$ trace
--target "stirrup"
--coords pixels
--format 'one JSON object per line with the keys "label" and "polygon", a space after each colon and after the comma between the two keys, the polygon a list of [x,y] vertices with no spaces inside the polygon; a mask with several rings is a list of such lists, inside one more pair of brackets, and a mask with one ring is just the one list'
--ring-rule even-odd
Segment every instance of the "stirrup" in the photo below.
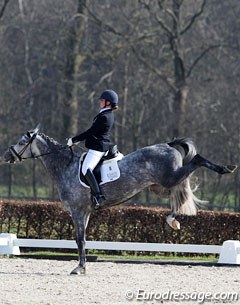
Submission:
{"label": "stirrup", "polygon": [[101,203],[106,200],[104,196],[105,195],[92,195],[92,201],[94,205],[94,209],[97,210],[101,208],[102,207]]}

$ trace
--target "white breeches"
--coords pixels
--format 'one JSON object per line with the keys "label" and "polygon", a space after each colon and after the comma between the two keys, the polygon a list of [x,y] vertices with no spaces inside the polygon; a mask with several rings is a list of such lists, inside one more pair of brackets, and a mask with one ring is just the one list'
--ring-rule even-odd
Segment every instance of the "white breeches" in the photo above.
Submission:
{"label": "white breeches", "polygon": [[92,172],[97,165],[101,159],[106,153],[107,152],[102,152],[94,150],[89,149],[83,163],[82,168],[82,172],[84,176],[89,168]]}

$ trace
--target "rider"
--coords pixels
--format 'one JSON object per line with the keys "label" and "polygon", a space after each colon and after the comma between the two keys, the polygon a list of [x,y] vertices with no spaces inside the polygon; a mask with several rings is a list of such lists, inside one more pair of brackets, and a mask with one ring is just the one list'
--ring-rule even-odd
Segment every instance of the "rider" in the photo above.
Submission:
{"label": "rider", "polygon": [[70,148],[74,143],[85,140],[85,146],[89,149],[86,156],[82,166],[82,172],[89,184],[91,189],[92,199],[96,209],[101,208],[101,204],[105,199],[93,173],[94,169],[102,158],[110,148],[112,144],[109,138],[109,134],[113,126],[114,122],[114,115],[113,110],[118,110],[118,96],[116,92],[112,90],[104,90],[98,100],[100,101],[100,111],[98,115],[93,119],[93,124],[89,129],[82,133],[72,138],[69,138],[67,144]]}

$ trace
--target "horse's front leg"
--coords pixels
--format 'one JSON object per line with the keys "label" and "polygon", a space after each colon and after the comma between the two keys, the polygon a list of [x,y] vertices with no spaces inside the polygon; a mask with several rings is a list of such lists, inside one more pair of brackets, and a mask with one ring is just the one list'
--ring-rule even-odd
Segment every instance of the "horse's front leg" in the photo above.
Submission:
{"label": "horse's front leg", "polygon": [[79,262],[78,266],[73,270],[72,270],[71,274],[74,275],[85,274],[86,272],[86,253],[85,249],[86,237],[86,229],[89,217],[89,215],[83,217],[79,217],[75,222],[76,236],[77,247],[78,245]]}

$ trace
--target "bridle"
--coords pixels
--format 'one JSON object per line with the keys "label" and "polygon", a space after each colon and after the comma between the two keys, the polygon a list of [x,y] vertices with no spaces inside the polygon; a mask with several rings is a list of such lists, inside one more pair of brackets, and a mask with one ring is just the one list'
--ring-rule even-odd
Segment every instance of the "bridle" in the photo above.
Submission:
{"label": "bridle", "polygon": [[[16,145],[11,145],[9,149],[12,154],[13,154],[14,158],[16,157],[20,163],[22,160],[31,159],[36,159],[43,156],[52,154],[57,152],[52,152],[54,151],[43,153],[44,154],[34,155],[34,154],[32,150],[32,144],[35,139],[37,135],[37,133],[34,133],[32,136],[29,131],[26,136],[30,139],[29,140],[23,148],[18,152],[16,151],[14,147]],[[22,156],[28,147],[30,148],[31,156],[27,157],[22,157]],[[68,147],[67,145],[62,147],[58,150],[66,149],[64,148],[69,148],[73,158],[73,152],[71,147]]]}
{"label": "bridle", "polygon": [[[24,159],[35,158],[39,156],[35,156],[32,151],[31,145],[36,137],[37,134],[35,133],[31,136],[32,135],[28,132],[27,136],[29,139],[29,140],[26,145],[22,148],[23,149],[19,151],[21,152],[17,152],[14,147],[16,145],[11,145],[10,147],[10,151],[13,155],[15,157],[21,162]],[[23,154],[30,145],[30,147],[31,157],[26,158],[22,157]]]}

